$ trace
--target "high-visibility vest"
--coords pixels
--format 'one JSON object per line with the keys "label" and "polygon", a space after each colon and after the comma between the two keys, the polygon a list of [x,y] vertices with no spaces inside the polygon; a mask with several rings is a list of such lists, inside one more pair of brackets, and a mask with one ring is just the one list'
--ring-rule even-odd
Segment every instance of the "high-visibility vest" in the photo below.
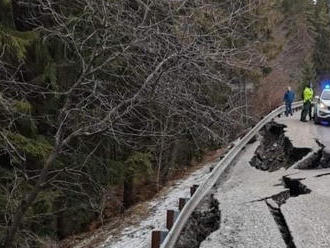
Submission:
{"label": "high-visibility vest", "polygon": [[304,90],[303,95],[303,101],[305,102],[309,101],[311,102],[313,98],[313,90],[310,88],[306,87]]}

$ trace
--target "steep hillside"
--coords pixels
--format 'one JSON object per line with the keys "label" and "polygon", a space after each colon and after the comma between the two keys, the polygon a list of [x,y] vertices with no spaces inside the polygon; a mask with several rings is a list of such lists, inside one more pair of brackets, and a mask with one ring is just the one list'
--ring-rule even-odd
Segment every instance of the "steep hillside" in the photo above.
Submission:
{"label": "steep hillside", "polygon": [[296,92],[297,97],[300,98],[303,79],[303,71],[306,64],[313,63],[313,59],[315,39],[315,34],[310,11],[314,8],[307,2],[306,6],[291,3],[290,5],[286,6],[286,1],[279,2],[277,1],[270,1],[264,12],[266,21],[269,25],[269,36],[267,41],[261,43],[261,48],[266,57],[267,63],[267,67],[263,77],[257,86],[255,100],[252,105],[256,106],[255,110],[258,115],[263,115],[283,103],[283,95],[288,86],[291,86]]}

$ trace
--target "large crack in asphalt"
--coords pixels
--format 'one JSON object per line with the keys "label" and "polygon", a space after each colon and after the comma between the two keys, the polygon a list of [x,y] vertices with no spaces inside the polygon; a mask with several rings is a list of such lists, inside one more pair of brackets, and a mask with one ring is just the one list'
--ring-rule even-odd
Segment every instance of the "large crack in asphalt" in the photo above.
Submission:
{"label": "large crack in asphalt", "polygon": [[280,231],[283,239],[285,243],[288,248],[296,248],[296,246],[294,242],[293,237],[291,233],[285,218],[281,210],[281,208],[275,206],[270,202],[266,200],[266,203]]}
{"label": "large crack in asphalt", "polygon": [[319,145],[320,149],[315,152],[314,152],[311,154],[305,159],[297,164],[296,168],[299,169],[317,169],[330,168],[330,152],[319,140],[315,139],[315,142]]}
{"label": "large crack in asphalt", "polygon": [[192,213],[175,246],[175,248],[196,248],[200,247],[200,245],[210,234],[219,229],[220,225],[221,213],[219,209],[219,203],[217,199],[215,199],[213,194],[208,194],[203,200],[200,206]]}
{"label": "large crack in asphalt", "polygon": [[[330,155],[328,160],[324,160],[324,146],[320,143],[318,143],[321,149],[316,152],[312,153],[312,149],[306,148],[296,148],[285,134],[285,125],[274,122],[269,122],[261,131],[262,139],[260,144],[256,150],[254,157],[250,160],[250,165],[258,169],[271,172],[284,168],[287,169],[296,163],[298,168],[315,168],[320,165],[322,160],[324,164],[330,161]],[[288,176],[282,176],[281,183],[286,189],[286,190],[268,197],[253,201],[251,202],[261,201],[265,202],[279,229],[283,240],[288,248],[296,248],[290,229],[282,212],[281,206],[286,203],[289,198],[311,193],[311,190],[301,182],[304,178],[297,179],[293,179]]]}
{"label": "large crack in asphalt", "polygon": [[[284,168],[288,168],[296,163],[303,168],[316,168],[322,160],[324,165],[330,161],[330,156],[325,158],[324,153],[324,146],[320,145],[320,150],[316,152],[312,153],[312,149],[306,148],[295,148],[287,136],[286,138],[284,128],[287,126],[274,122],[270,122],[261,130],[262,140],[256,151],[254,156],[249,163],[254,167],[261,170],[272,172]],[[218,200],[214,198],[211,192],[203,200],[199,207],[192,213],[174,248],[199,248],[201,243],[212,233],[220,228],[221,213]],[[295,248],[294,239],[284,216],[282,212],[281,207],[289,198],[311,193],[311,190],[301,182],[304,178],[298,179],[293,179],[288,176],[283,176],[280,185],[284,186],[286,190],[268,197],[253,201],[251,202],[261,201],[265,202],[278,227],[282,237],[285,243],[288,248]],[[299,161],[302,163],[297,163]]]}
{"label": "large crack in asphalt", "polygon": [[290,198],[291,197],[297,197],[300,195],[307,194],[311,193],[311,190],[306,186],[299,181],[305,180],[304,178],[292,179],[288,176],[283,176],[281,180],[281,183],[275,186],[279,186],[283,185],[287,190],[281,192],[268,197],[263,198],[256,200],[250,201],[250,203],[257,202],[265,201],[270,199],[274,201],[280,206],[286,203],[286,200]]}
{"label": "large crack in asphalt", "polygon": [[301,182],[304,178],[297,179],[293,179],[287,176],[283,176],[280,185],[283,185],[287,190],[281,192],[268,197],[256,200],[250,202],[256,202],[265,201],[266,204],[278,227],[281,234],[283,240],[288,248],[296,248],[293,237],[290,230],[285,218],[281,210],[281,206],[286,203],[289,198],[311,193],[311,190],[305,185]]}
{"label": "large crack in asphalt", "polygon": [[305,179],[292,179],[287,176],[282,176],[282,185],[288,189],[265,199],[264,200],[278,227],[285,243],[288,248],[296,248],[293,237],[290,230],[285,218],[281,210],[281,206],[286,203],[287,200],[292,197],[298,197],[298,196],[311,193],[311,190],[305,185],[301,181]]}
{"label": "large crack in asphalt", "polygon": [[251,166],[261,170],[270,172],[275,171],[281,168],[288,168],[304,157],[313,150],[309,148],[298,148],[294,147],[288,137],[285,136],[285,130],[284,132],[285,125],[274,122],[269,122],[261,131],[262,139],[260,144],[256,151],[254,156],[250,162]]}

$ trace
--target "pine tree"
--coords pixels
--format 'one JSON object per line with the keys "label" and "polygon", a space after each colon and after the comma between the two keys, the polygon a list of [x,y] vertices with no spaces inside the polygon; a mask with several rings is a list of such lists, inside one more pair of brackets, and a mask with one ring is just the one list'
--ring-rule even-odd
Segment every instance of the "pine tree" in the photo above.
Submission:
{"label": "pine tree", "polygon": [[315,24],[317,35],[315,41],[314,61],[316,68],[317,74],[324,73],[330,71],[330,43],[329,39],[330,35],[330,22],[329,9],[328,4],[326,0],[319,0],[316,5],[315,20]]}
{"label": "pine tree", "polygon": [[26,55],[28,47],[38,38],[37,32],[20,32],[16,30],[14,22],[13,10],[11,1],[5,0],[0,0],[0,46],[1,50],[5,52],[5,59],[10,59],[13,61],[19,60],[20,61],[24,59]]}
{"label": "pine tree", "polygon": [[305,62],[304,66],[303,67],[302,74],[302,78],[301,82],[302,84],[301,86],[302,88],[311,83],[315,82],[316,78],[316,71],[313,63],[311,62]]}
{"label": "pine tree", "polygon": [[0,0],[0,23],[5,26],[13,28],[14,26],[13,16],[12,11],[12,6],[11,1],[5,0]]}

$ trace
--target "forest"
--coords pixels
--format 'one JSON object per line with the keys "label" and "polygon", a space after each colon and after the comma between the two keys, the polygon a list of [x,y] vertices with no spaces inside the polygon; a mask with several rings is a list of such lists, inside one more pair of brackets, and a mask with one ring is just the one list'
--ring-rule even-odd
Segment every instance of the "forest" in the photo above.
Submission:
{"label": "forest", "polygon": [[111,221],[112,217],[121,214],[138,202],[152,198],[170,180],[191,166],[192,161],[200,161],[206,152],[224,147],[243,134],[264,115],[281,104],[285,87],[291,85],[298,93],[305,83],[315,82],[317,76],[330,72],[330,26],[329,3],[324,0],[249,0],[0,0],[0,243],[0,247],[46,247],[53,242],[60,244],[61,240],[88,230],[89,225],[95,221],[100,225]]}

